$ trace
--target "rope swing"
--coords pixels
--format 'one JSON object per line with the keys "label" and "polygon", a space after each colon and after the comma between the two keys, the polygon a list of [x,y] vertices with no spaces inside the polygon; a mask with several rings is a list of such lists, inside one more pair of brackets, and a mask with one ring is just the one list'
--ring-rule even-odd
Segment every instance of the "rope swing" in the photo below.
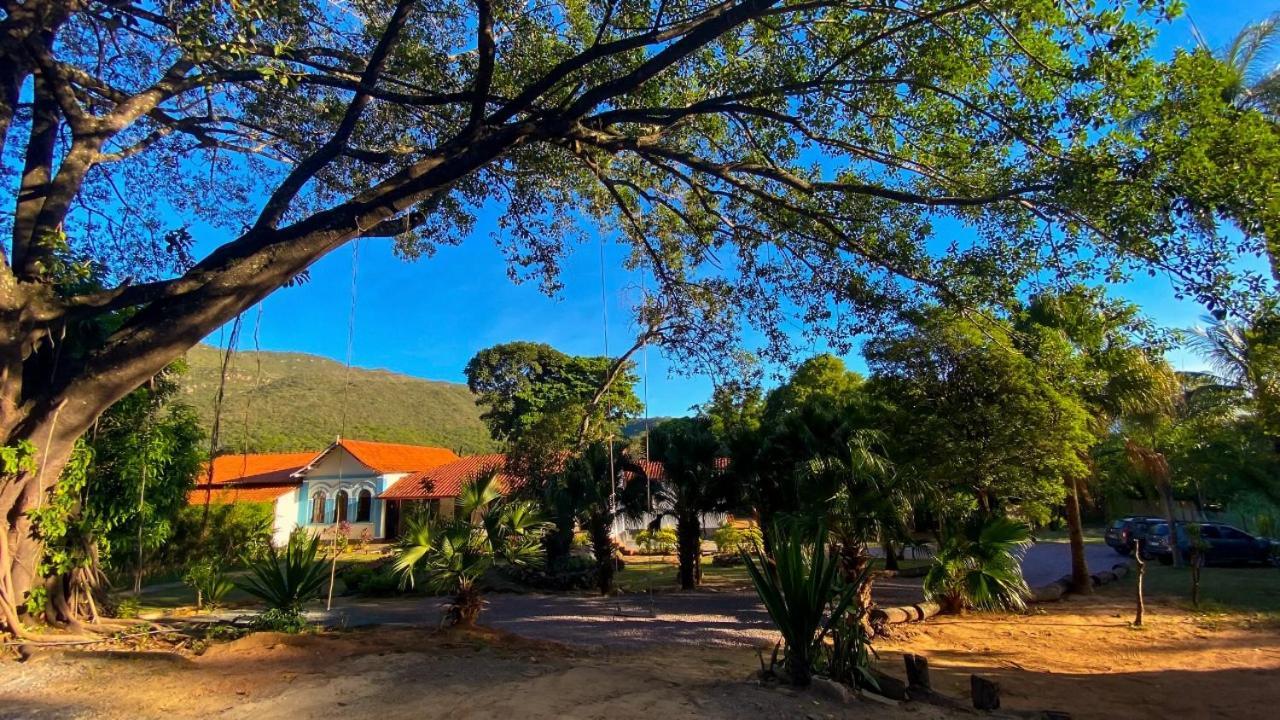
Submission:
{"label": "rope swing", "polygon": [[[358,276],[358,266],[360,241],[358,237],[352,244],[351,269],[350,301],[347,330],[346,355],[341,403],[339,431],[334,445],[339,445],[345,432],[350,381],[350,374],[352,365],[356,319]],[[338,533],[340,532],[338,495],[342,488],[344,462],[339,460],[337,484],[334,493],[334,504],[333,521],[331,525],[331,564],[326,603],[326,612],[331,611],[334,586],[336,577],[336,564],[338,553]]]}

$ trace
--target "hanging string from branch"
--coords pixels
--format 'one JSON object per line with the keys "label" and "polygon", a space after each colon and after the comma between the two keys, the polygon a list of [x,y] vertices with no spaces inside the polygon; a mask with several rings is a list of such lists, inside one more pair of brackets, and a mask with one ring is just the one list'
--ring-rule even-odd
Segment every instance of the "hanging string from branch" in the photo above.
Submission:
{"label": "hanging string from branch", "polygon": [[[357,302],[359,250],[361,241],[357,237],[352,246],[351,269],[350,300],[347,328],[345,366],[341,401],[339,431],[336,444],[340,444],[345,433],[351,368],[353,357]],[[334,494],[334,510],[331,528],[331,564],[325,611],[331,610],[334,586],[336,579],[336,564],[338,553],[338,535],[341,530],[339,521],[340,509],[338,503],[342,487],[344,462],[339,458],[337,484]]]}
{"label": "hanging string from branch", "polygon": [[214,462],[219,452],[221,418],[225,397],[225,389],[231,361],[238,341],[243,315],[239,313],[233,322],[229,337],[224,347],[220,371],[219,384],[214,400],[214,410],[210,433],[210,448],[207,469],[205,495],[199,535],[203,537],[207,526],[214,474]]}

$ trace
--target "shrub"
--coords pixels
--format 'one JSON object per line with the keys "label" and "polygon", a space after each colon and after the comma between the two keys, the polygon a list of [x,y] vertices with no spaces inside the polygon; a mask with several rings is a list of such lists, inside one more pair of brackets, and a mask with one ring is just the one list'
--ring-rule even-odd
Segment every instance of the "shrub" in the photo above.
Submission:
{"label": "shrub", "polygon": [[252,625],[255,630],[296,634],[305,630],[310,627],[300,609],[286,609],[273,607],[259,614],[253,621]]}
{"label": "shrub", "polygon": [[738,527],[731,524],[725,524],[716,530],[713,535],[713,540],[716,545],[718,554],[737,557],[740,552],[753,550],[763,546],[763,536],[759,527],[753,524],[743,527]]}
{"label": "shrub", "polygon": [[129,596],[121,599],[116,603],[113,612],[114,617],[122,619],[137,619],[141,610],[141,605],[140,600],[136,597]]}
{"label": "shrub", "polygon": [[175,521],[173,538],[159,553],[158,563],[169,568],[182,567],[193,559],[208,558],[225,567],[232,567],[242,562],[249,562],[263,558],[271,544],[274,509],[270,503],[238,503],[208,506],[209,513],[203,538],[201,531],[201,521],[204,514],[204,506],[198,503],[184,508]]}
{"label": "shrub", "polygon": [[[869,576],[866,570],[853,582],[841,582],[838,558],[829,556],[826,529],[820,524],[793,522],[775,526],[773,556],[768,558],[760,548],[752,555],[742,552],[747,572],[761,600],[782,637],[782,669],[788,680],[797,685],[808,685],[813,673],[833,668],[846,677],[870,677],[865,651],[866,635],[857,635],[851,626],[861,626],[861,615],[867,609],[857,607],[860,589]],[[828,649],[825,642],[829,635],[834,639],[833,649]],[[776,649],[770,671],[779,665]]]}
{"label": "shrub", "polygon": [[193,564],[183,576],[183,582],[195,591],[195,605],[198,610],[208,609],[212,610],[220,607],[223,599],[234,588],[234,584],[226,577],[220,563],[214,560],[203,560]]}
{"label": "shrub", "polygon": [[349,593],[372,597],[384,597],[402,594],[400,580],[389,562],[384,561],[375,563],[357,563],[340,570],[339,575]]}
{"label": "shrub", "polygon": [[667,528],[662,528],[654,530],[642,530],[636,534],[636,543],[643,554],[670,554],[675,552],[678,540],[675,530]]}
{"label": "shrub", "polygon": [[246,582],[238,584],[240,588],[265,602],[269,608],[284,611],[300,612],[303,604],[317,597],[326,578],[325,563],[317,559],[319,542],[318,536],[305,539],[291,540],[282,553],[273,547],[268,548],[267,556],[250,564],[250,575]]}
{"label": "shrub", "polygon": [[531,564],[501,566],[501,572],[511,579],[523,585],[537,590],[554,591],[588,590],[596,586],[598,579],[598,569],[594,558],[570,556],[557,563],[554,568],[539,567]]}
{"label": "shrub", "polygon": [[956,612],[971,608],[986,610],[1021,610],[1030,591],[1021,572],[1021,554],[1031,541],[1030,530],[1026,524],[998,516],[984,523],[972,522],[945,538],[924,580],[925,596],[939,603],[945,611]]}

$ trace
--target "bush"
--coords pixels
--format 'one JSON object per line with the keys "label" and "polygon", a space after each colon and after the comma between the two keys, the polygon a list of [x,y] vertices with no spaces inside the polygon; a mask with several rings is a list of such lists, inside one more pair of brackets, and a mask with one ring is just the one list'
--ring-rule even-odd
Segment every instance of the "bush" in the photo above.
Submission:
{"label": "bush", "polygon": [[759,527],[753,524],[743,527],[738,527],[731,524],[725,524],[716,530],[713,535],[713,540],[716,545],[718,554],[738,557],[740,552],[749,552],[757,548],[763,547],[763,536]]}
{"label": "bush", "polygon": [[117,602],[113,610],[113,616],[120,619],[137,619],[141,610],[141,604],[138,598],[130,596],[121,599]]}
{"label": "bush", "polygon": [[642,530],[636,534],[636,542],[642,554],[670,554],[675,552],[678,540],[675,530],[665,528],[654,530]]}
{"label": "bush", "polygon": [[571,556],[550,569],[531,565],[513,565],[501,566],[500,570],[504,575],[518,583],[537,590],[554,591],[588,590],[596,587],[598,576],[598,568],[593,558]]}
{"label": "bush", "polygon": [[271,503],[238,503],[219,505],[210,505],[205,537],[201,536],[201,522],[205,507],[199,503],[183,508],[175,522],[173,538],[160,553],[158,564],[171,568],[183,567],[194,560],[209,559],[226,568],[261,559],[271,544],[274,509]]}
{"label": "bush", "polygon": [[278,632],[292,634],[296,634],[308,629],[309,625],[300,609],[288,609],[272,607],[266,610],[258,615],[253,621],[253,628],[258,631]]}
{"label": "bush", "polygon": [[400,578],[396,575],[389,561],[381,561],[376,563],[356,563],[340,570],[339,577],[343,582],[348,593],[370,597],[385,597],[397,595],[402,593]]}
{"label": "bush", "polygon": [[192,565],[183,576],[183,583],[195,590],[195,602],[197,609],[202,610],[207,608],[211,610],[221,606],[222,601],[229,592],[234,588],[234,584],[226,577],[220,564],[213,560],[203,560]]}

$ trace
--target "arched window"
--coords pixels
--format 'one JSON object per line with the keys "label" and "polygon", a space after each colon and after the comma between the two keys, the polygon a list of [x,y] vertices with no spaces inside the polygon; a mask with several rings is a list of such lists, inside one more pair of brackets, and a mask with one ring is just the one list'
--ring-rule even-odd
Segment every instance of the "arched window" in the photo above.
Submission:
{"label": "arched window", "polygon": [[347,491],[343,490],[339,490],[335,496],[336,514],[336,522],[340,523],[348,520],[348,507],[349,497]]}
{"label": "arched window", "polygon": [[327,497],[325,491],[316,491],[312,497],[311,524],[323,524],[325,521],[325,508]]}
{"label": "arched window", "polygon": [[370,522],[371,518],[371,510],[372,494],[370,490],[366,489],[359,490],[357,499],[356,522]]}

